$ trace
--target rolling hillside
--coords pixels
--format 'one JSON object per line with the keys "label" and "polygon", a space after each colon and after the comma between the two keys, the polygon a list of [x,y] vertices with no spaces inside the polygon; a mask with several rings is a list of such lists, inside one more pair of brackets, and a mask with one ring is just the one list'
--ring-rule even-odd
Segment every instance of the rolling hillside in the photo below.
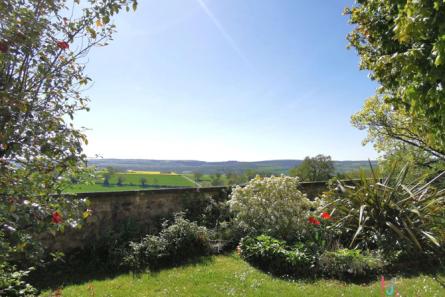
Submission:
{"label": "rolling hillside", "polygon": [[[302,160],[272,160],[252,162],[227,161],[225,162],[210,162],[190,160],[160,160],[138,159],[90,159],[88,164],[100,168],[111,166],[121,171],[133,170],[169,172],[186,173],[197,172],[205,174],[223,173],[230,172],[235,172],[239,173],[249,169],[276,174],[287,173],[289,169],[296,166],[302,162]],[[334,166],[338,172],[343,172],[370,166],[367,161],[334,161]],[[377,161],[372,161],[373,165],[377,165]]]}

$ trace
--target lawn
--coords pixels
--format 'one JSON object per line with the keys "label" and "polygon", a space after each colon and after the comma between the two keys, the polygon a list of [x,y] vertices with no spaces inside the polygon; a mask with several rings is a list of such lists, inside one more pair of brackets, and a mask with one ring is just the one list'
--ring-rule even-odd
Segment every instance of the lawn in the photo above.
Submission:
{"label": "lawn", "polygon": [[[166,269],[154,274],[144,274],[139,277],[133,277],[130,273],[103,280],[92,280],[79,285],[66,285],[61,292],[63,297],[102,297],[111,296],[116,297],[169,296],[271,296],[299,296],[303,297],[320,296],[334,297],[346,296],[381,297],[380,282],[376,281],[368,284],[354,284],[331,280],[319,280],[314,282],[306,281],[290,281],[276,278],[255,269],[234,254],[223,256],[214,256],[196,264],[191,264],[175,268]],[[445,296],[445,291],[443,279],[445,275],[435,277],[427,275],[421,275],[414,277],[401,277],[396,279],[396,288],[402,296],[426,297]],[[40,296],[51,296],[51,292],[47,291]]]}
{"label": "lawn", "polygon": [[[99,176],[94,184],[82,184],[74,185],[70,188],[65,191],[71,193],[94,192],[101,192],[122,191],[135,190],[152,189],[166,187],[196,187],[195,183],[190,179],[182,175],[176,174],[168,174],[152,172],[127,172],[123,173],[115,173],[110,179],[110,186],[103,186],[103,178]],[[123,182],[121,186],[117,186],[118,177],[123,177]],[[141,182],[141,178],[146,178],[146,186],[142,188]]]}

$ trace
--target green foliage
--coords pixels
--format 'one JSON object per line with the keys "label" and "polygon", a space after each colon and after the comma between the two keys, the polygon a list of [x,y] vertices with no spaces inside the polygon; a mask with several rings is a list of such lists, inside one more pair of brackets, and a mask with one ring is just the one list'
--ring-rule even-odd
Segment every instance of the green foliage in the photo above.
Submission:
{"label": "green foliage", "polygon": [[91,48],[105,44],[112,36],[114,26],[105,21],[136,0],[106,1],[92,0],[80,6],[78,1],[55,0],[47,1],[32,0],[26,1],[13,0],[0,2],[0,128],[0,223],[0,263],[20,263],[23,268],[42,261],[44,250],[34,234],[55,233],[68,227],[79,228],[86,214],[87,201],[83,199],[72,199],[60,194],[73,179],[80,181],[89,178],[91,172],[86,169],[86,158],[81,147],[88,142],[83,132],[73,126],[74,113],[87,109],[88,98],[82,96],[81,91],[91,80],[84,72],[86,62],[85,57]]}
{"label": "green foliage", "polygon": [[177,264],[191,258],[208,254],[210,251],[209,234],[206,228],[198,225],[184,218],[183,214],[176,214],[173,223],[169,226],[167,221],[163,224],[163,228],[159,235],[148,235],[139,242],[130,242],[130,247],[124,259],[124,264],[134,271],[139,272],[148,269],[157,269],[163,266],[168,265]]}
{"label": "green foliage", "polygon": [[9,266],[4,263],[0,263],[0,296],[17,297],[32,297],[37,296],[37,290],[31,285],[27,283],[25,279],[29,276],[30,270],[25,271],[19,270],[13,266]]}
{"label": "green foliage", "polygon": [[232,220],[229,207],[227,203],[228,195],[227,190],[221,190],[220,194],[213,194],[202,192],[200,193],[184,194],[181,202],[185,210],[187,218],[191,221],[197,222],[200,225],[209,228],[216,228],[220,222]]}
{"label": "green foliage", "polygon": [[427,121],[427,117],[415,116],[404,110],[394,109],[392,105],[377,95],[368,99],[361,110],[352,116],[352,124],[361,130],[367,130],[368,134],[362,144],[373,142],[374,146],[377,151],[386,153],[386,157],[390,157],[400,151],[409,152],[405,157],[409,162],[422,166],[430,164],[437,159],[445,160],[445,150],[444,146],[437,138],[431,137],[431,133],[435,128]]}
{"label": "green foliage", "polygon": [[254,237],[246,237],[241,240],[239,248],[241,257],[252,264],[266,271],[279,275],[296,276],[314,276],[318,274],[341,279],[368,278],[374,278],[384,267],[384,261],[377,255],[365,254],[359,250],[340,249],[332,251],[324,250],[319,254],[314,252],[307,242],[298,242],[292,245],[265,235]]}
{"label": "green foliage", "polygon": [[330,156],[318,155],[312,158],[307,156],[302,163],[298,166],[289,170],[290,176],[296,176],[300,177],[304,181],[326,181],[330,179],[334,175],[335,171],[334,165]]}
{"label": "green foliage", "polygon": [[445,212],[445,190],[438,191],[430,185],[433,181],[425,184],[419,183],[410,185],[404,183],[409,169],[405,167],[398,174],[394,171],[382,181],[376,178],[370,180],[363,176],[360,184],[356,186],[348,186],[339,181],[336,188],[326,192],[323,198],[328,205],[336,219],[336,225],[342,233],[344,243],[351,247],[374,250],[381,249],[386,255],[401,251],[407,254],[418,254],[443,253],[445,222],[444,218]]}
{"label": "green foliage", "polygon": [[148,180],[146,177],[141,177],[140,180],[140,184],[142,187],[146,187]]}
{"label": "green foliage", "polygon": [[281,177],[262,178],[258,176],[250,181],[243,187],[237,186],[233,189],[229,203],[230,207],[234,214],[236,222],[249,233],[270,235],[280,239],[288,240],[297,237],[306,229],[310,208],[315,205],[299,190],[299,179],[295,177],[290,177],[282,175]]}
{"label": "green foliage", "polygon": [[117,181],[116,185],[119,186],[123,186],[125,179],[123,176],[119,176],[117,177]]}
{"label": "green foliage", "polygon": [[304,247],[301,243],[290,246],[284,241],[278,240],[266,235],[261,235],[257,237],[244,237],[240,243],[240,253],[242,258],[259,267],[275,274],[281,275],[304,276],[313,272],[313,257]]}
{"label": "green foliage", "polygon": [[445,24],[445,2],[438,0],[402,1],[382,0],[367,0],[358,2],[355,6],[345,11],[355,28],[348,36],[351,46],[356,48],[361,58],[360,67],[370,71],[371,79],[375,80],[381,85],[375,98],[370,99],[365,105],[359,124],[383,132],[385,136],[378,136],[371,129],[370,136],[379,138],[388,136],[423,148],[434,152],[444,160],[445,153]]}
{"label": "green foliage", "polygon": [[326,251],[319,257],[319,268],[323,275],[341,279],[362,278],[373,278],[381,272],[384,266],[384,261],[377,255],[365,254],[361,251],[356,249],[340,249],[333,251]]}

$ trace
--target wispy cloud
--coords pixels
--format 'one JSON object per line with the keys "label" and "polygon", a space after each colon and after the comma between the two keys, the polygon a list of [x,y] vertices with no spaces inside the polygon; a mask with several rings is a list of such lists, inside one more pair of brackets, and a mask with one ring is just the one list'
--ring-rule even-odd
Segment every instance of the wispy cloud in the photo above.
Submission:
{"label": "wispy cloud", "polygon": [[230,46],[244,61],[248,63],[248,60],[238,45],[235,41],[227,31],[222,24],[212,12],[204,1],[205,0],[196,0],[196,1],[200,6],[216,27],[226,41]]}

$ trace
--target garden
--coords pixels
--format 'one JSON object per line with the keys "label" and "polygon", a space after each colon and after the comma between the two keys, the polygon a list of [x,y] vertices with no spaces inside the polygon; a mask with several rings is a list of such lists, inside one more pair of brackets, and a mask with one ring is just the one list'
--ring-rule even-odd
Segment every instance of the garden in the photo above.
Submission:
{"label": "garden", "polygon": [[[66,194],[66,189],[75,184],[96,184],[95,169],[90,167],[84,148],[88,143],[85,130],[77,127],[73,117],[80,111],[87,111],[89,99],[82,91],[90,87],[92,79],[84,73],[90,50],[106,46],[117,29],[113,20],[120,11],[137,11],[137,0],[72,0],[12,0],[0,2],[0,296],[15,297],[52,296],[291,296],[445,296],[445,88],[445,2],[437,0],[401,1],[378,0],[358,1],[344,12],[353,28],[346,38],[360,57],[360,65],[378,85],[375,95],[366,100],[361,110],[352,116],[352,124],[359,129],[368,131],[364,143],[372,142],[380,155],[377,167],[373,165],[355,181],[333,178],[326,182],[326,190],[316,198],[309,197],[301,190],[297,169],[294,176],[249,177],[245,184],[234,186],[226,197],[217,197],[201,192],[198,200],[189,200],[183,211],[158,218],[149,229],[130,220],[117,224],[120,230],[110,230],[94,240],[84,237],[85,247],[64,253],[48,249],[44,239],[56,241],[61,234],[74,230],[81,232],[95,214],[88,199]],[[120,188],[171,185],[166,180],[185,186],[195,184],[190,178],[172,175],[163,177],[164,181],[138,174],[103,176],[100,187]],[[213,180],[216,185],[222,181],[219,176]]]}
{"label": "garden", "polygon": [[148,292],[154,295],[167,296],[174,293],[193,296],[206,296],[211,293],[219,296],[278,296],[285,293],[291,296],[318,296],[325,293],[334,296],[378,296],[383,292],[387,296],[434,296],[442,296],[444,292],[445,268],[443,264],[445,233],[445,191],[437,190],[439,175],[426,182],[407,183],[408,167],[403,167],[401,171],[383,179],[371,179],[365,176],[353,185],[334,179],[330,181],[328,190],[319,198],[310,200],[300,190],[298,177],[281,176],[277,177],[256,177],[243,186],[235,186],[227,200],[204,194],[196,201],[191,202],[188,209],[162,221],[158,231],[143,236],[130,224],[112,237],[67,257],[64,262],[55,262],[39,272],[36,279],[43,291],[42,296],[143,296]]}

